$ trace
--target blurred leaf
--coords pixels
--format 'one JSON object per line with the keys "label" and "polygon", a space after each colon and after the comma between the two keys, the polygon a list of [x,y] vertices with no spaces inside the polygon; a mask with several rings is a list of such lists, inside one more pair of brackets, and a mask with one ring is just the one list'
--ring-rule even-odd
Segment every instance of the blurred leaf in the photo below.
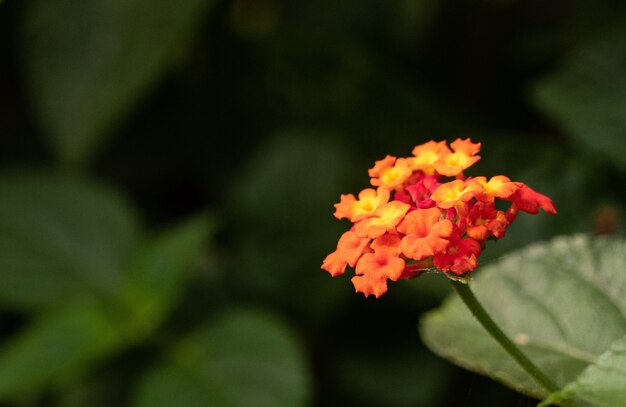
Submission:
{"label": "blurred leaf", "polygon": [[392,348],[377,347],[369,352],[357,353],[348,353],[334,362],[336,377],[334,381],[352,395],[350,399],[359,400],[359,405],[384,406],[434,406],[443,393],[447,370],[446,363],[424,350],[415,351],[415,344],[409,345],[403,342],[394,344]]}
{"label": "blurred leaf", "polygon": [[[548,243],[535,244],[509,255],[481,270],[471,284],[478,298],[502,329],[521,346],[523,351],[560,386],[568,384],[626,331],[626,275],[623,271],[626,266],[625,241],[606,239],[592,239],[582,235],[570,237],[559,237]],[[519,391],[541,398],[548,396],[497,344],[474,319],[457,296],[447,299],[443,307],[428,314],[422,319],[421,332],[425,343],[436,353],[466,368],[489,376]]]}
{"label": "blurred leaf", "polygon": [[617,28],[607,32],[582,48],[566,62],[561,70],[537,83],[534,94],[534,99],[537,106],[558,122],[579,145],[583,151],[588,151],[602,160],[608,159],[623,170],[626,170],[626,114],[626,64],[623,57],[626,53],[626,32],[622,23]]}
{"label": "blurred leaf", "polygon": [[233,208],[238,224],[234,228],[240,249],[233,262],[233,283],[256,297],[260,296],[275,301],[287,301],[289,305],[304,308],[333,307],[333,285],[328,283],[329,275],[319,268],[327,250],[331,251],[332,240],[337,239],[346,226],[332,217],[333,208],[332,204],[338,200],[343,185],[347,185],[352,168],[352,157],[342,144],[335,142],[331,133],[292,129],[281,133],[261,147],[245,167],[231,195]]}
{"label": "blurred leaf", "polygon": [[539,406],[547,406],[554,403],[575,397],[602,407],[618,407],[623,406],[626,399],[626,336],[611,344],[611,349],[599,356],[596,362],[585,369],[578,377],[575,381],[569,384],[562,390],[553,394]]}
{"label": "blurred leaf", "polygon": [[50,385],[61,384],[81,374],[96,361],[115,351],[121,343],[119,333],[98,307],[91,304],[83,303],[45,315],[16,337],[4,342],[0,356],[0,399],[19,398],[37,393]]}
{"label": "blurred leaf", "polygon": [[274,138],[259,148],[254,156],[246,166],[234,193],[238,209],[245,217],[254,217],[255,221],[273,225],[282,229],[291,229],[295,222],[310,226],[327,217],[327,211],[333,210],[331,202],[337,199],[341,184],[346,182],[348,178],[344,173],[348,168],[351,157],[342,145],[332,140],[333,134],[308,130],[291,129],[280,133]]}
{"label": "blurred leaf", "polygon": [[149,88],[181,55],[206,10],[213,2],[205,0],[186,0],[182,1],[162,0],[151,1],[143,0],[62,0],[58,1],[36,0],[28,3],[22,38],[22,47],[27,68],[26,77],[37,113],[60,158],[67,162],[85,161],[93,154],[103,139]]}
{"label": "blurred leaf", "polygon": [[132,314],[131,329],[141,336],[149,335],[162,321],[175,304],[185,284],[192,261],[196,260],[211,229],[211,221],[205,216],[194,218],[171,230],[165,232],[139,250],[131,261],[125,283],[122,289],[122,295],[128,302]]}
{"label": "blurred leaf", "polygon": [[392,17],[390,25],[393,33],[398,37],[399,41],[404,47],[415,46],[415,43],[423,40],[428,31],[435,22],[438,13],[442,7],[442,3],[432,0],[403,0],[394,4],[390,8]]}
{"label": "blurred leaf", "polygon": [[0,301],[19,308],[45,307],[79,297],[110,296],[118,289],[120,277],[130,251],[136,243],[138,235],[138,226],[133,212],[117,194],[103,187],[83,181],[47,175],[23,175],[13,174],[0,177],[0,229]]}
{"label": "blurred leaf", "polygon": [[289,328],[272,316],[256,311],[237,310],[226,313],[213,322],[201,328],[177,346],[169,361],[160,365],[147,376],[141,385],[134,404],[138,407],[183,406],[255,406],[262,407],[299,406],[307,404],[310,383],[301,346]]}

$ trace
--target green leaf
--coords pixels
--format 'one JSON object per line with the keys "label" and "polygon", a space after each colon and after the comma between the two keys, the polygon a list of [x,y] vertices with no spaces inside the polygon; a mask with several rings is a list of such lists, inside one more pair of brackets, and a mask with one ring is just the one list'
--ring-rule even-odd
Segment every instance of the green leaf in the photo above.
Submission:
{"label": "green leaf", "polygon": [[187,406],[255,406],[260,407],[301,406],[307,404],[310,383],[301,346],[288,326],[268,314],[250,310],[229,311],[191,335],[176,347],[168,360],[149,373],[141,385],[133,406],[139,407],[153,407],[182,405]]}
{"label": "green leaf", "polygon": [[550,116],[564,128],[583,151],[589,151],[602,160],[610,160],[622,170],[626,170],[626,114],[626,66],[621,58],[615,57],[626,54],[626,32],[623,25],[608,31],[583,47],[570,57],[559,71],[543,79],[536,84],[534,98],[536,105]]}
{"label": "green leaf", "polygon": [[[331,249],[331,241],[341,235],[347,226],[332,218],[332,203],[337,201],[347,185],[353,168],[350,151],[331,133],[301,129],[284,130],[262,146],[244,167],[242,174],[229,195],[234,216],[238,223],[233,236],[240,245],[231,273],[225,277],[232,280],[232,285],[256,298],[263,297],[272,302],[282,302],[291,308],[298,307],[307,310],[333,309],[342,292],[341,284],[329,284],[329,277],[327,273],[319,269],[321,261]],[[352,294],[352,288],[345,284],[343,294]]]}
{"label": "green leaf", "polygon": [[4,343],[0,355],[0,399],[4,400],[24,397],[42,390],[47,386],[62,384],[80,375],[95,362],[117,350],[122,342],[118,332],[102,311],[92,304],[80,303],[45,315],[17,336]]}
{"label": "green leaf", "polygon": [[137,335],[144,337],[156,329],[175,304],[188,279],[188,272],[193,261],[197,260],[209,233],[212,229],[211,222],[206,216],[200,216],[187,221],[173,229],[165,232],[145,245],[138,251],[130,262],[122,289],[122,296],[126,300],[131,313],[130,329]]}
{"label": "green leaf", "polygon": [[[548,243],[538,243],[513,253],[479,270],[470,285],[479,300],[506,334],[518,344],[524,353],[561,387],[574,380],[576,376],[608,349],[615,340],[622,337],[626,331],[626,298],[623,294],[626,289],[626,245],[624,241],[605,238],[595,239],[582,235],[567,237],[558,237]],[[436,353],[466,368],[489,376],[517,390],[539,398],[548,396],[499,346],[474,319],[458,297],[453,296],[439,309],[430,312],[421,320],[421,334],[428,347]]]}
{"label": "green leaf", "polygon": [[596,362],[585,369],[574,382],[570,383],[562,390],[553,394],[539,406],[547,406],[553,403],[573,398],[577,398],[594,404],[600,407],[623,407],[626,399],[626,337],[623,337],[612,344],[608,351],[599,356]]}
{"label": "green leaf", "polygon": [[138,226],[133,212],[121,198],[111,190],[92,183],[49,175],[19,175],[13,174],[0,177],[0,275],[0,302],[19,308],[46,307],[80,297],[110,297],[118,290],[121,274],[131,250],[135,245],[138,237]]}
{"label": "green leaf", "polygon": [[333,383],[350,395],[350,399],[357,401],[359,405],[393,406],[435,406],[445,392],[445,386],[449,379],[449,366],[424,349],[416,349],[414,342],[409,345],[402,340],[389,347],[372,345],[372,349],[359,349],[344,352],[333,358]]}
{"label": "green leaf", "polygon": [[22,46],[26,67],[26,77],[35,109],[45,130],[60,158],[67,162],[81,162],[89,158],[120,119],[129,112],[140,98],[181,55],[205,12],[213,2],[205,0],[107,0],[61,0],[57,1],[37,0],[28,3],[22,35]]}

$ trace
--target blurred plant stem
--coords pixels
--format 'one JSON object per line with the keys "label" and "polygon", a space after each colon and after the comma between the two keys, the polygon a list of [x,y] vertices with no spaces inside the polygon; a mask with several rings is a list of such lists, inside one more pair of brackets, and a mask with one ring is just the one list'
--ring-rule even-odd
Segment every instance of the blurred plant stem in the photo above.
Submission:
{"label": "blurred plant stem", "polygon": [[525,355],[521,351],[505,334],[490,316],[477,299],[471,290],[468,284],[460,281],[450,280],[454,288],[465,304],[480,323],[488,332],[521,367],[541,386],[550,393],[556,392],[558,388],[554,382],[550,379]]}

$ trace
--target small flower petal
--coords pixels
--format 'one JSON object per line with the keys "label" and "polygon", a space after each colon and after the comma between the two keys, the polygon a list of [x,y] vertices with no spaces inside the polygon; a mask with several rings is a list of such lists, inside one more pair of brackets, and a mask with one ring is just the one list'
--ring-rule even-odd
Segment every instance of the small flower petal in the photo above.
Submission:
{"label": "small flower petal", "polygon": [[435,168],[435,163],[441,159],[441,157],[445,156],[451,153],[445,141],[438,142],[432,141],[431,141],[415,147],[412,152],[414,156],[410,160],[410,164],[413,169],[423,171],[426,175],[430,175],[434,174]]}
{"label": "small flower petal", "polygon": [[430,198],[435,201],[439,207],[445,209],[455,207],[461,205],[465,205],[465,203],[473,198],[483,190],[480,184],[475,182],[458,180],[455,180],[450,182],[439,185]]}
{"label": "small flower petal", "polygon": [[351,279],[356,291],[364,293],[366,297],[372,294],[377,298],[387,291],[387,280],[397,281],[401,276],[405,265],[405,261],[399,257],[390,255],[390,253],[385,251],[381,252],[376,252],[363,255],[357,264],[355,272],[356,276]]}
{"label": "small flower petal", "polygon": [[520,187],[512,196],[509,200],[512,200],[516,207],[525,212],[532,214],[537,214],[540,208],[549,214],[556,214],[556,209],[551,199],[546,196],[535,191],[523,183],[519,183]]}
{"label": "small flower petal", "polygon": [[406,234],[402,239],[400,246],[404,255],[410,259],[421,260],[433,255],[446,249],[449,243],[446,238],[452,234],[453,228],[452,222],[446,219],[441,219],[441,211],[438,207],[428,209],[420,209],[410,212],[398,227],[399,232]]}
{"label": "small flower petal", "polygon": [[435,165],[435,169],[437,173],[447,176],[456,176],[462,173],[462,171],[468,168],[476,162],[480,160],[480,156],[475,155],[480,151],[481,143],[472,143],[470,138],[464,140],[458,139],[451,143],[451,148],[455,152],[443,155]]}
{"label": "small flower petal", "polygon": [[360,237],[376,238],[386,233],[395,231],[395,227],[402,219],[409,209],[410,205],[397,201],[393,201],[380,206],[371,217],[359,221],[355,226],[355,232]]}
{"label": "small flower petal", "polygon": [[353,231],[348,231],[343,234],[339,240],[336,251],[328,255],[324,260],[321,268],[329,272],[333,277],[344,273],[347,265],[354,267],[370,241],[370,239],[358,237]]}
{"label": "small flower petal", "polygon": [[475,269],[477,265],[477,259],[480,255],[481,251],[480,245],[476,240],[469,238],[460,239],[456,244],[451,245],[446,252],[437,254],[434,257],[433,262],[436,267],[445,272],[451,272],[458,275],[463,275]]}
{"label": "small flower petal", "polygon": [[382,174],[382,172],[394,166],[397,158],[390,155],[387,155],[386,157],[380,160],[376,161],[374,167],[370,168],[368,171],[369,176],[373,178],[378,177]]}
{"label": "small flower petal", "polygon": [[481,201],[488,202],[494,202],[495,198],[503,199],[505,200],[510,198],[520,187],[519,183],[511,182],[509,178],[505,176],[500,175],[492,177],[488,182],[485,177],[479,177],[473,178],[470,182],[478,183],[482,188],[481,193],[477,194],[476,198]]}
{"label": "small flower petal", "polygon": [[396,160],[394,165],[381,171],[378,178],[374,177],[370,180],[373,186],[378,186],[389,189],[395,189],[401,187],[404,182],[413,174],[413,170],[409,166],[409,162],[404,157]]}
{"label": "small flower petal", "polygon": [[401,253],[400,244],[401,240],[399,236],[395,234],[386,233],[373,241],[370,246],[374,251],[376,253],[386,253],[391,256],[397,256]]}
{"label": "small flower petal", "polygon": [[351,194],[345,195],[341,195],[341,201],[334,205],[336,209],[334,216],[339,219],[348,218],[351,222],[355,222],[372,215],[378,207],[388,202],[390,197],[390,191],[379,187],[378,191],[371,188],[368,188],[363,190],[359,193],[358,200]]}

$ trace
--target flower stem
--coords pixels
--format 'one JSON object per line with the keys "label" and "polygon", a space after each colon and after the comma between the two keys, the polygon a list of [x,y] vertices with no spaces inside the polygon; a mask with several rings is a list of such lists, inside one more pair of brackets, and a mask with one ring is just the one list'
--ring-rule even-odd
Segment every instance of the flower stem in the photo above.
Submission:
{"label": "flower stem", "polygon": [[550,393],[554,392],[558,390],[557,386],[529,359],[523,354],[520,350],[506,335],[493,320],[475,297],[468,284],[458,281],[450,280],[456,291],[475,317],[488,332],[521,367],[540,385]]}

